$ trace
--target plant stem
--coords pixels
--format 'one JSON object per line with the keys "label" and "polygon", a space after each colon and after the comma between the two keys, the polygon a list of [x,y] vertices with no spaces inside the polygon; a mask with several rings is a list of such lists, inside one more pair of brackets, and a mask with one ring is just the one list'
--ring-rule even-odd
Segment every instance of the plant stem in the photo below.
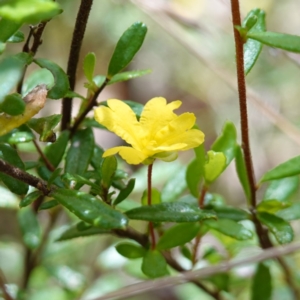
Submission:
{"label": "plant stem", "polygon": [[241,21],[239,5],[239,0],[231,0],[231,7],[233,24],[234,34],[236,53],[236,60],[237,78],[239,99],[240,111],[241,133],[242,142],[242,146],[244,154],[244,158],[250,187],[251,200],[251,204],[252,208],[256,208],[256,191],[255,178],[250,147],[249,136],[248,114],[247,109],[247,104],[246,89],[244,69],[243,41],[239,33],[234,26],[241,26]]}
{"label": "plant stem", "polygon": [[[73,91],[75,87],[76,79],[76,72],[79,59],[80,50],[85,32],[88,19],[93,2],[93,0],[81,0],[81,4],[79,8],[74,29],[70,50],[67,70],[67,74],[69,78],[70,90]],[[61,129],[64,130],[68,128],[71,120],[72,104],[72,98],[65,97],[62,102],[62,118]]]}
{"label": "plant stem", "polygon": [[49,171],[53,172],[55,169],[55,168],[48,159],[41,149],[37,141],[34,138],[33,142],[39,154],[43,160],[45,164]]}
{"label": "plant stem", "polygon": [[[30,26],[30,31],[26,41],[21,52],[30,53],[31,53],[33,57],[36,53],[39,47],[42,43],[42,39],[41,38],[46,25],[49,21],[45,21],[35,26]],[[22,77],[19,82],[17,88],[17,93],[21,93],[25,74],[26,72],[27,66],[25,66],[24,73],[23,71]],[[33,42],[31,47],[29,46],[32,38],[33,36]]]}
{"label": "plant stem", "polygon": [[85,117],[93,107],[97,105],[97,99],[99,95],[105,87],[108,84],[109,80],[107,77],[106,79],[102,85],[95,93],[91,99],[89,101],[87,106],[83,112],[77,117],[73,126],[70,131],[71,131],[70,137],[72,137],[78,127]]}
{"label": "plant stem", "polygon": [[[239,5],[239,0],[231,0],[231,6],[236,52],[236,60],[237,76],[240,110],[242,145],[244,153],[244,157],[250,188],[251,197],[250,200],[250,208],[257,235],[259,239],[260,244],[263,249],[267,249],[273,247],[273,245],[268,235],[268,231],[263,228],[263,226],[256,216],[256,207],[257,203],[256,198],[256,191],[255,178],[250,148],[248,119],[245,77],[244,68],[244,54],[243,47],[244,43],[239,33],[235,28],[235,26],[241,26],[241,21]],[[300,292],[294,283],[292,274],[282,257],[277,257],[277,260],[281,267],[285,275],[285,278],[294,295],[295,299],[300,299]]]}
{"label": "plant stem", "polygon": [[36,187],[38,190],[42,191],[44,195],[48,195],[51,191],[48,187],[46,182],[30,174],[23,170],[12,165],[8,163],[2,159],[0,159],[0,172],[4,173],[16,179],[26,183],[29,185]]}
{"label": "plant stem", "polygon": [[202,188],[200,195],[198,200],[199,208],[203,209],[204,208],[204,204],[205,196],[207,192],[207,186],[204,185]]}
{"label": "plant stem", "polygon": [[[147,202],[148,206],[151,206],[152,204],[152,174],[153,164],[150,164],[148,167],[147,187]],[[153,222],[149,222],[149,231],[151,238],[151,248],[152,250],[155,249],[156,245],[155,234],[153,224]]]}

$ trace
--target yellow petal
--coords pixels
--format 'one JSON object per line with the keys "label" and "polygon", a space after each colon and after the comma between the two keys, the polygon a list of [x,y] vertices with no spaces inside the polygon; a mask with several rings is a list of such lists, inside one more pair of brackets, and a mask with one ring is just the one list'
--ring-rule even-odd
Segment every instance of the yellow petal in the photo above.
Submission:
{"label": "yellow petal", "polygon": [[173,145],[173,146],[180,143],[180,144],[184,144],[186,145],[179,149],[177,147],[177,149],[182,151],[197,147],[197,146],[201,145],[204,141],[204,133],[197,129],[191,129],[187,131],[177,135],[172,138],[167,140],[166,143],[162,144],[161,146],[162,148],[165,144],[168,145]]}
{"label": "yellow petal", "polygon": [[166,143],[168,139],[172,139],[176,136],[187,130],[188,130],[194,126],[196,119],[195,115],[192,113],[184,113],[183,115],[177,116],[168,124],[156,133],[153,139],[157,141],[158,145],[162,142]]}
{"label": "yellow petal", "polygon": [[103,157],[105,157],[113,155],[117,153],[129,164],[138,164],[143,162],[147,157],[144,153],[133,148],[124,146],[119,146],[121,147],[117,147],[111,148],[109,149],[104,152]]}
{"label": "yellow petal", "polygon": [[140,149],[140,142],[139,135],[141,131],[139,122],[137,121],[135,113],[131,109],[128,105],[121,101],[116,99],[112,99],[107,101],[109,107],[101,106],[95,109],[94,112],[96,121],[105,126],[109,130],[113,132],[135,148]]}
{"label": "yellow petal", "polygon": [[151,140],[158,130],[162,128],[172,121],[172,120],[178,116],[172,111],[177,108],[181,106],[181,101],[177,100],[167,104],[166,99],[161,97],[157,97],[152,99],[146,103],[140,118],[140,123],[143,128],[145,132],[148,132],[148,138]]}

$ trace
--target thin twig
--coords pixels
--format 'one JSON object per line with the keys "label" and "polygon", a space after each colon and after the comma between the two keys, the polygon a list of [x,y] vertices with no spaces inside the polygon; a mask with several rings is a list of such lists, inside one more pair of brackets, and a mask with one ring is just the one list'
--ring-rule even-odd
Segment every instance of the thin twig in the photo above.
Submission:
{"label": "thin twig", "polygon": [[[79,59],[80,50],[85,32],[88,19],[93,2],[93,0],[81,0],[81,4],[79,8],[74,29],[70,50],[67,70],[67,74],[69,78],[70,90],[74,91],[76,80],[76,72]],[[68,128],[71,120],[72,104],[72,98],[63,98],[62,105],[62,116],[61,129],[64,130]]]}
{"label": "thin twig", "polygon": [[38,178],[30,174],[23,170],[12,165],[8,163],[4,160],[0,158],[0,172],[4,173],[18,180],[26,183],[31,186],[35,187],[39,190],[43,192],[44,195],[48,195],[51,191],[52,190],[47,187],[47,183],[41,179]]}
{"label": "thin twig", "polygon": [[101,297],[95,298],[93,300],[123,299],[132,296],[147,292],[147,291],[170,287],[177,285],[186,283],[192,280],[206,278],[220,273],[224,273],[236,267],[260,262],[269,259],[271,259],[292,253],[300,249],[300,243],[298,242],[286,246],[276,247],[265,250],[261,253],[242,259],[225,262],[215,266],[202,268],[202,269],[192,271],[188,271],[174,276],[158,279],[150,281],[146,281],[138,283],[125,287],[114,292],[109,293]]}
{"label": "thin twig", "polygon": [[108,84],[109,80],[107,77],[106,79],[100,88],[94,93],[92,97],[89,101],[87,106],[83,112],[77,117],[73,126],[70,131],[71,132],[70,137],[72,137],[78,127],[93,107],[97,105],[97,99],[99,95],[106,86]]}
{"label": "thin twig", "polygon": [[48,159],[41,149],[39,145],[35,139],[34,138],[33,142],[39,154],[43,160],[45,164],[49,171],[53,172],[54,170],[55,172],[55,168]]}

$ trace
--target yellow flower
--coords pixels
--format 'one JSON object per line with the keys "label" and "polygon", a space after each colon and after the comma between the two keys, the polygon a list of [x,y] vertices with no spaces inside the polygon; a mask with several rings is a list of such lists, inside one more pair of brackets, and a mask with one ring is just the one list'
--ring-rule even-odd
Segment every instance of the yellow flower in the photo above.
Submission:
{"label": "yellow flower", "polygon": [[177,116],[173,111],[181,106],[181,101],[177,100],[167,104],[166,99],[159,97],[150,100],[145,105],[139,121],[137,119],[135,114],[127,104],[119,100],[113,99],[107,101],[108,107],[102,106],[95,109],[95,117],[96,121],[103,125],[109,130],[113,132],[127,142],[132,147],[126,146],[115,147],[105,151],[103,157],[111,156],[117,153],[130,164],[140,164],[138,163],[150,164],[157,158],[166,161],[172,161],[176,159],[179,151],[187,150],[198,146],[204,142],[204,135],[199,129],[192,129],[196,120],[194,113],[185,113]]}

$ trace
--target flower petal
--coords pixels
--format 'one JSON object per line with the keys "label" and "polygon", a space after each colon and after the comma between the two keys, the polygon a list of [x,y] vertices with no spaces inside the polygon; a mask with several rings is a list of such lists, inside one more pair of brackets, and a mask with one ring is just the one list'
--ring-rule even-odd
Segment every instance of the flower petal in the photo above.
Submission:
{"label": "flower petal", "polygon": [[183,115],[177,116],[169,123],[157,132],[153,138],[157,141],[157,144],[164,143],[169,139],[173,139],[176,136],[190,129],[194,126],[196,119],[195,115],[192,113],[184,113]]}
{"label": "flower petal", "polygon": [[141,131],[139,122],[137,121],[136,116],[129,106],[123,102],[115,99],[112,99],[107,101],[109,107],[101,106],[95,109],[94,112],[96,121],[105,126],[109,130],[113,132],[135,148],[140,149],[139,133]]}
{"label": "flower petal", "polygon": [[175,118],[178,116],[172,111],[176,109],[181,106],[181,101],[177,100],[167,104],[166,99],[161,97],[156,97],[147,102],[144,108],[140,118],[140,123],[144,130],[147,134],[148,139],[151,140],[158,130],[159,130],[165,126]]}
{"label": "flower petal", "polygon": [[182,151],[197,147],[203,143],[204,141],[204,133],[197,129],[191,129],[187,131],[177,135],[170,138],[164,143],[160,145],[157,149],[165,149],[166,145],[168,147],[169,145],[169,149],[174,149],[173,147],[177,145],[181,145],[185,144],[180,149],[178,148],[176,149]]}
{"label": "flower petal", "polygon": [[104,152],[103,157],[105,157],[113,155],[117,153],[129,164],[138,164],[143,162],[147,157],[144,153],[133,148],[124,146],[120,146],[118,147],[110,148]]}

